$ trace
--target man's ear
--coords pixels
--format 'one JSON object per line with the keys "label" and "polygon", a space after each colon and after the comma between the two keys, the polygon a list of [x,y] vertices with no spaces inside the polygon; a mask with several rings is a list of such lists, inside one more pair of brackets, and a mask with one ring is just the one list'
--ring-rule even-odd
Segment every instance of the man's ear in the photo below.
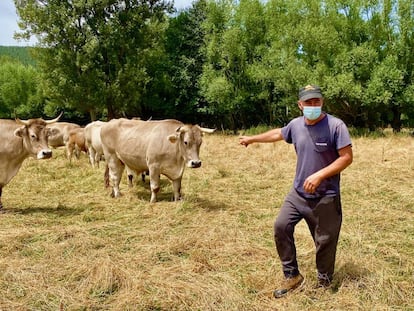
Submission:
{"label": "man's ear", "polygon": [[297,103],[300,110],[303,111],[303,106],[301,101],[298,101]]}

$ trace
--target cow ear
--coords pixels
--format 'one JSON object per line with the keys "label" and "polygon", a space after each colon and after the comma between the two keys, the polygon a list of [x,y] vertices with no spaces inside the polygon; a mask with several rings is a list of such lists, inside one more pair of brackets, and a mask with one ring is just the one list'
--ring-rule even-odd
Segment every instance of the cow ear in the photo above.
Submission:
{"label": "cow ear", "polygon": [[25,128],[24,126],[22,127],[21,127],[17,129],[14,131],[14,135],[18,137],[23,137],[24,132]]}
{"label": "cow ear", "polygon": [[178,135],[176,134],[172,134],[168,136],[168,140],[172,143],[176,143],[176,142],[178,139]]}

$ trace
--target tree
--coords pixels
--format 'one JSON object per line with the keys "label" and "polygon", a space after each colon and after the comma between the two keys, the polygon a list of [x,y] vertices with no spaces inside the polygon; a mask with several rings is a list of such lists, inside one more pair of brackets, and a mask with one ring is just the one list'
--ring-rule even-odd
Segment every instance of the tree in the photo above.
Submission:
{"label": "tree", "polygon": [[26,66],[19,62],[10,58],[2,57],[0,59],[0,118],[14,118],[17,116],[21,118],[27,118],[35,116],[39,117],[43,115],[43,108],[44,102],[38,91],[39,80],[37,70],[31,65]]}
{"label": "tree", "polygon": [[168,73],[168,83],[164,82],[169,88],[169,98],[171,102],[169,114],[179,116],[183,121],[194,123],[200,121],[195,117],[200,114],[200,110],[205,106],[205,99],[200,93],[199,79],[202,73],[203,65],[206,59],[204,46],[205,34],[205,30],[202,26],[206,18],[207,4],[205,0],[197,0],[189,9],[178,12],[177,15],[170,18],[169,25],[166,32],[165,46],[168,59],[165,68]]}
{"label": "tree", "polygon": [[158,50],[160,33],[164,30],[165,13],[172,10],[171,4],[160,0],[137,1],[105,0],[98,1],[68,0],[15,0],[16,7],[22,21],[19,26],[24,30],[19,36],[37,35],[42,49],[38,49],[39,66],[42,70],[46,88],[45,92],[53,104],[72,107],[81,112],[88,112],[93,120],[97,112],[105,109],[109,119],[118,116],[131,109],[138,112],[142,110],[140,98],[151,78],[147,73],[147,67],[155,56],[153,51]]}
{"label": "tree", "polygon": [[260,101],[255,95],[256,82],[252,80],[250,68],[254,62],[262,57],[266,28],[264,20],[263,6],[259,0],[243,0],[238,7],[235,1],[221,1],[214,3],[209,3],[207,19],[204,24],[206,31],[206,61],[200,81],[201,91],[208,103],[204,110],[209,113],[220,117],[222,126],[235,130],[239,127],[255,121],[262,115],[261,106],[256,104]]}

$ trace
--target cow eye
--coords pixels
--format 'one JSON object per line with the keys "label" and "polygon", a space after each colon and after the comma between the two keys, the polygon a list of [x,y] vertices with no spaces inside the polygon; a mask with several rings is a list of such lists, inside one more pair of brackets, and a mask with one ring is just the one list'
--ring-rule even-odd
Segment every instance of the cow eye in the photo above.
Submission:
{"label": "cow eye", "polygon": [[183,142],[185,143],[183,144],[188,145],[188,142],[186,141]]}
{"label": "cow eye", "polygon": [[31,140],[33,140],[33,141],[37,139],[37,136],[35,134],[31,134],[30,138],[31,136]]}

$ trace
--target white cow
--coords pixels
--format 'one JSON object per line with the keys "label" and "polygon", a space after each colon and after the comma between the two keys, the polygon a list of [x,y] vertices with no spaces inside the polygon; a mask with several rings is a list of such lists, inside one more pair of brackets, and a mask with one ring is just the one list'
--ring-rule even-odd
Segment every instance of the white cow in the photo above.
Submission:
{"label": "white cow", "polygon": [[103,154],[102,144],[100,134],[102,125],[106,124],[108,122],[100,121],[95,121],[88,124],[85,128],[85,138],[89,153],[90,161],[92,167],[99,167],[99,163]]}

